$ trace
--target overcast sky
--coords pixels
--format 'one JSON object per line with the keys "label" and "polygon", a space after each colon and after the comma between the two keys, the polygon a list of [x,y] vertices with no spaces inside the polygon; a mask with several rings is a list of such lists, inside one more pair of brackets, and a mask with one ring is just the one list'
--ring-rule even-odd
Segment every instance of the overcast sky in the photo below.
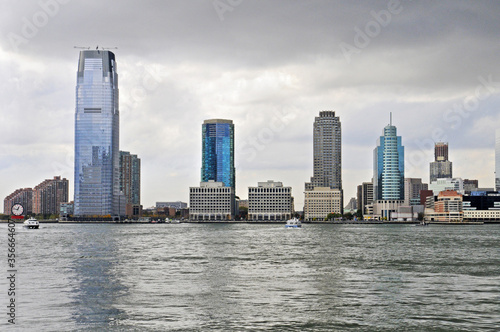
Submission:
{"label": "overcast sky", "polygon": [[221,118],[234,120],[236,136],[236,190],[239,197],[246,200],[249,186],[271,179],[292,187],[297,210],[302,210],[304,184],[312,175],[312,133],[314,118],[323,110],[334,110],[342,122],[343,183],[346,204],[356,193],[356,186],[372,177],[373,150],[392,111],[393,123],[402,137],[406,156],[406,177],[420,177],[429,182],[429,162],[433,160],[433,141],[447,141],[455,177],[478,179],[481,187],[494,187],[494,133],[500,123],[500,1],[358,1],[228,0],[110,1],[45,0],[35,1],[2,0],[0,4],[0,71],[2,79],[0,83],[0,198],[22,187],[33,187],[47,178],[60,175],[70,180],[70,199],[73,200],[75,87],[79,50],[73,47],[115,47],[120,89],[120,149],[136,154],[142,159],[142,203],[146,208],[158,201],[189,201],[189,186],[199,186],[201,162],[201,125],[205,119]]}

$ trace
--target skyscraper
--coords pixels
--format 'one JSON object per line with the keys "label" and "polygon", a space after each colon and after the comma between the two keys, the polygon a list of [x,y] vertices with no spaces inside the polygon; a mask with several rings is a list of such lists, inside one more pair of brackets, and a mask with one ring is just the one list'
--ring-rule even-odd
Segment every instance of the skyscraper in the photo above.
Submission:
{"label": "skyscraper", "polygon": [[496,130],[496,134],[495,153],[495,189],[496,191],[500,191],[500,129]]}
{"label": "skyscraper", "polygon": [[313,190],[314,187],[328,187],[332,189],[337,189],[342,190],[341,143],[341,123],[338,116],[335,116],[335,111],[321,111],[318,118],[316,116],[313,128],[313,136],[314,141],[313,146],[314,153],[313,175],[310,182],[305,185],[305,190]]}
{"label": "skyscraper", "polygon": [[397,131],[396,127],[392,125],[392,114],[391,121],[384,129],[383,135],[377,141],[377,146],[374,150],[374,173],[373,180],[374,200],[404,200],[404,146],[402,146],[402,141],[401,136],[397,136]]}
{"label": "skyscraper", "polygon": [[140,175],[141,167],[141,160],[136,155],[126,151],[120,151],[120,192],[125,196],[126,214],[129,217],[140,215],[140,191],[141,185],[140,186],[141,173]]}
{"label": "skyscraper", "polygon": [[435,144],[435,161],[430,163],[430,183],[434,182],[440,178],[452,178],[452,162],[448,160],[448,143],[439,142]]}
{"label": "skyscraper", "polygon": [[235,189],[234,147],[234,126],[232,120],[214,119],[209,120],[205,120],[202,126],[202,159],[201,182],[207,182],[211,180],[215,182],[222,182],[225,187],[230,187]]}
{"label": "skyscraper", "polygon": [[77,75],[75,127],[75,189],[74,212],[75,216],[96,215],[114,215],[119,213],[120,196],[119,191],[119,128],[118,77],[116,69],[115,55],[111,51],[93,50],[85,50],[80,53]]}

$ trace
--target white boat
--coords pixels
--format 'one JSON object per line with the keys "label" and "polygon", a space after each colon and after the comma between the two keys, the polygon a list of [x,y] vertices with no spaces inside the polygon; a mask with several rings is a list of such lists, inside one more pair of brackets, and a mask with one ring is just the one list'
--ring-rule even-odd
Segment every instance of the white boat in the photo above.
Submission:
{"label": "white boat", "polygon": [[301,228],[301,222],[300,220],[296,218],[291,218],[293,219],[287,220],[285,227],[288,228]]}
{"label": "white boat", "polygon": [[39,224],[38,220],[33,217],[31,217],[24,222],[24,226],[28,228],[38,229],[39,228]]}

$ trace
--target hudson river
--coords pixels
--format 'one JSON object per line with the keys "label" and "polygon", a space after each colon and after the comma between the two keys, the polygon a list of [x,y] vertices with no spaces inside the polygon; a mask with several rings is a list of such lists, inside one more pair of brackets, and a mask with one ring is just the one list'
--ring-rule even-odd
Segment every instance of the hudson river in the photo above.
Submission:
{"label": "hudson river", "polygon": [[15,326],[8,323],[9,285],[7,259],[7,224],[0,224],[2,240],[0,295],[2,312],[0,330],[53,331],[342,331],[498,331],[500,327],[500,225],[469,226],[353,225],[304,225],[303,229],[285,229],[284,225],[210,224],[42,224],[38,230],[29,230],[16,225]]}

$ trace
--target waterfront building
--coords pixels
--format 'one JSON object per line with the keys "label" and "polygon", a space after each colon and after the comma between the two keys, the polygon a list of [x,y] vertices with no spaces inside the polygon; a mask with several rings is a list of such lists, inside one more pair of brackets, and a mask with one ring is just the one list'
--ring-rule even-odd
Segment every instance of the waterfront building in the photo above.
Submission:
{"label": "waterfront building", "polygon": [[293,205],[292,188],[283,186],[282,182],[275,182],[271,180],[265,182],[258,182],[258,187],[248,187],[248,220],[253,221],[273,221],[280,220],[285,221],[292,218],[293,211]]}
{"label": "waterfront building", "polygon": [[402,144],[401,136],[397,136],[397,128],[392,125],[392,114],[391,116],[391,123],[384,128],[383,135],[378,139],[377,146],[374,150],[374,173],[373,180],[374,200],[404,200],[404,147]]}
{"label": "waterfront building", "polygon": [[371,182],[364,182],[360,185],[358,185],[357,190],[357,195],[358,209],[362,210],[363,215],[367,214],[371,214],[367,211],[366,207],[373,204],[374,197],[373,194],[373,183]]}
{"label": "waterfront building", "polygon": [[405,200],[405,205],[409,206],[412,205],[421,205],[420,195],[421,190],[428,190],[428,184],[422,182],[422,178],[405,178],[405,196],[404,194]]}
{"label": "waterfront building", "polygon": [[32,188],[22,188],[16,190],[11,194],[7,196],[4,200],[4,214],[9,215],[11,214],[11,210],[13,205],[18,203],[22,205],[24,209],[24,215],[30,215],[33,211],[32,205],[33,199],[33,192]]}
{"label": "waterfront building", "polygon": [[[125,198],[125,214],[130,218],[135,218],[140,217],[142,212],[141,199],[141,159],[137,157],[137,155],[124,151],[120,151],[120,192]],[[123,210],[120,205],[120,215],[123,215]]]}
{"label": "waterfront building", "polygon": [[495,142],[495,190],[500,193],[500,129],[498,129],[497,131],[496,129]]}
{"label": "waterfront building", "polygon": [[463,221],[463,196],[455,191],[453,190],[446,190],[439,193],[437,200],[434,204],[434,220],[444,222],[459,222]]}
{"label": "waterfront building", "polygon": [[208,221],[234,220],[235,206],[235,195],[234,188],[226,186],[223,182],[216,182],[211,180],[207,182],[201,182],[199,187],[190,187],[189,216],[191,220]]}
{"label": "waterfront building", "polygon": [[76,216],[103,215],[115,215],[120,214],[120,176],[119,153],[119,129],[118,78],[116,67],[115,55],[110,51],[96,50],[85,50],[80,52],[77,76],[75,124],[75,169],[74,212]]}
{"label": "waterfront building", "polygon": [[156,208],[173,208],[177,210],[183,209],[187,208],[188,204],[185,202],[177,201],[175,202],[156,202]]}
{"label": "waterfront building", "polygon": [[475,191],[477,191],[479,187],[478,184],[478,180],[469,179],[465,179],[463,180],[464,190],[467,194],[468,193]]}
{"label": "waterfront building", "polygon": [[438,178],[438,179],[430,184],[429,183],[428,189],[433,191],[435,197],[436,196],[442,191],[447,190],[453,190],[458,192],[459,193],[464,194],[464,186],[463,179],[459,178]]}
{"label": "waterfront building", "polygon": [[452,162],[448,160],[448,143],[439,142],[435,144],[435,161],[430,163],[430,182],[434,182],[439,178],[452,178]]}
{"label": "waterfront building", "polygon": [[74,202],[72,201],[70,202],[64,202],[60,203],[60,211],[59,213],[60,217],[66,218],[73,215],[74,213]]}
{"label": "waterfront building", "polygon": [[234,145],[234,126],[232,120],[215,119],[205,120],[202,126],[202,157],[201,182],[209,182],[207,181],[221,182],[226,187],[230,187],[235,189]]}
{"label": "waterfront building", "polygon": [[305,184],[306,191],[311,190],[315,187],[328,187],[332,189],[337,189],[342,190],[341,144],[341,123],[339,117],[335,115],[335,111],[321,111],[315,119],[313,127],[313,175],[310,182]]}
{"label": "waterfront building", "polygon": [[329,187],[314,187],[314,190],[307,190],[304,192],[305,196],[304,207],[304,220],[309,221],[317,220],[322,222],[330,213],[339,214],[343,214],[342,195],[342,191],[339,189],[333,189]]}
{"label": "waterfront building", "polygon": [[60,214],[60,207],[61,203],[68,202],[69,181],[65,178],[61,179],[60,175],[53,178],[45,180],[34,188],[32,194],[33,195],[32,202],[33,210],[31,211],[35,214]]}
{"label": "waterfront building", "polygon": [[377,141],[377,146],[374,150],[373,194],[374,198],[373,209],[375,217],[385,220],[391,220],[391,213],[397,212],[399,207],[404,205],[405,192],[404,191],[404,149],[401,136],[397,136],[397,128],[392,125],[392,114],[391,112],[390,123],[383,129],[383,135]]}

